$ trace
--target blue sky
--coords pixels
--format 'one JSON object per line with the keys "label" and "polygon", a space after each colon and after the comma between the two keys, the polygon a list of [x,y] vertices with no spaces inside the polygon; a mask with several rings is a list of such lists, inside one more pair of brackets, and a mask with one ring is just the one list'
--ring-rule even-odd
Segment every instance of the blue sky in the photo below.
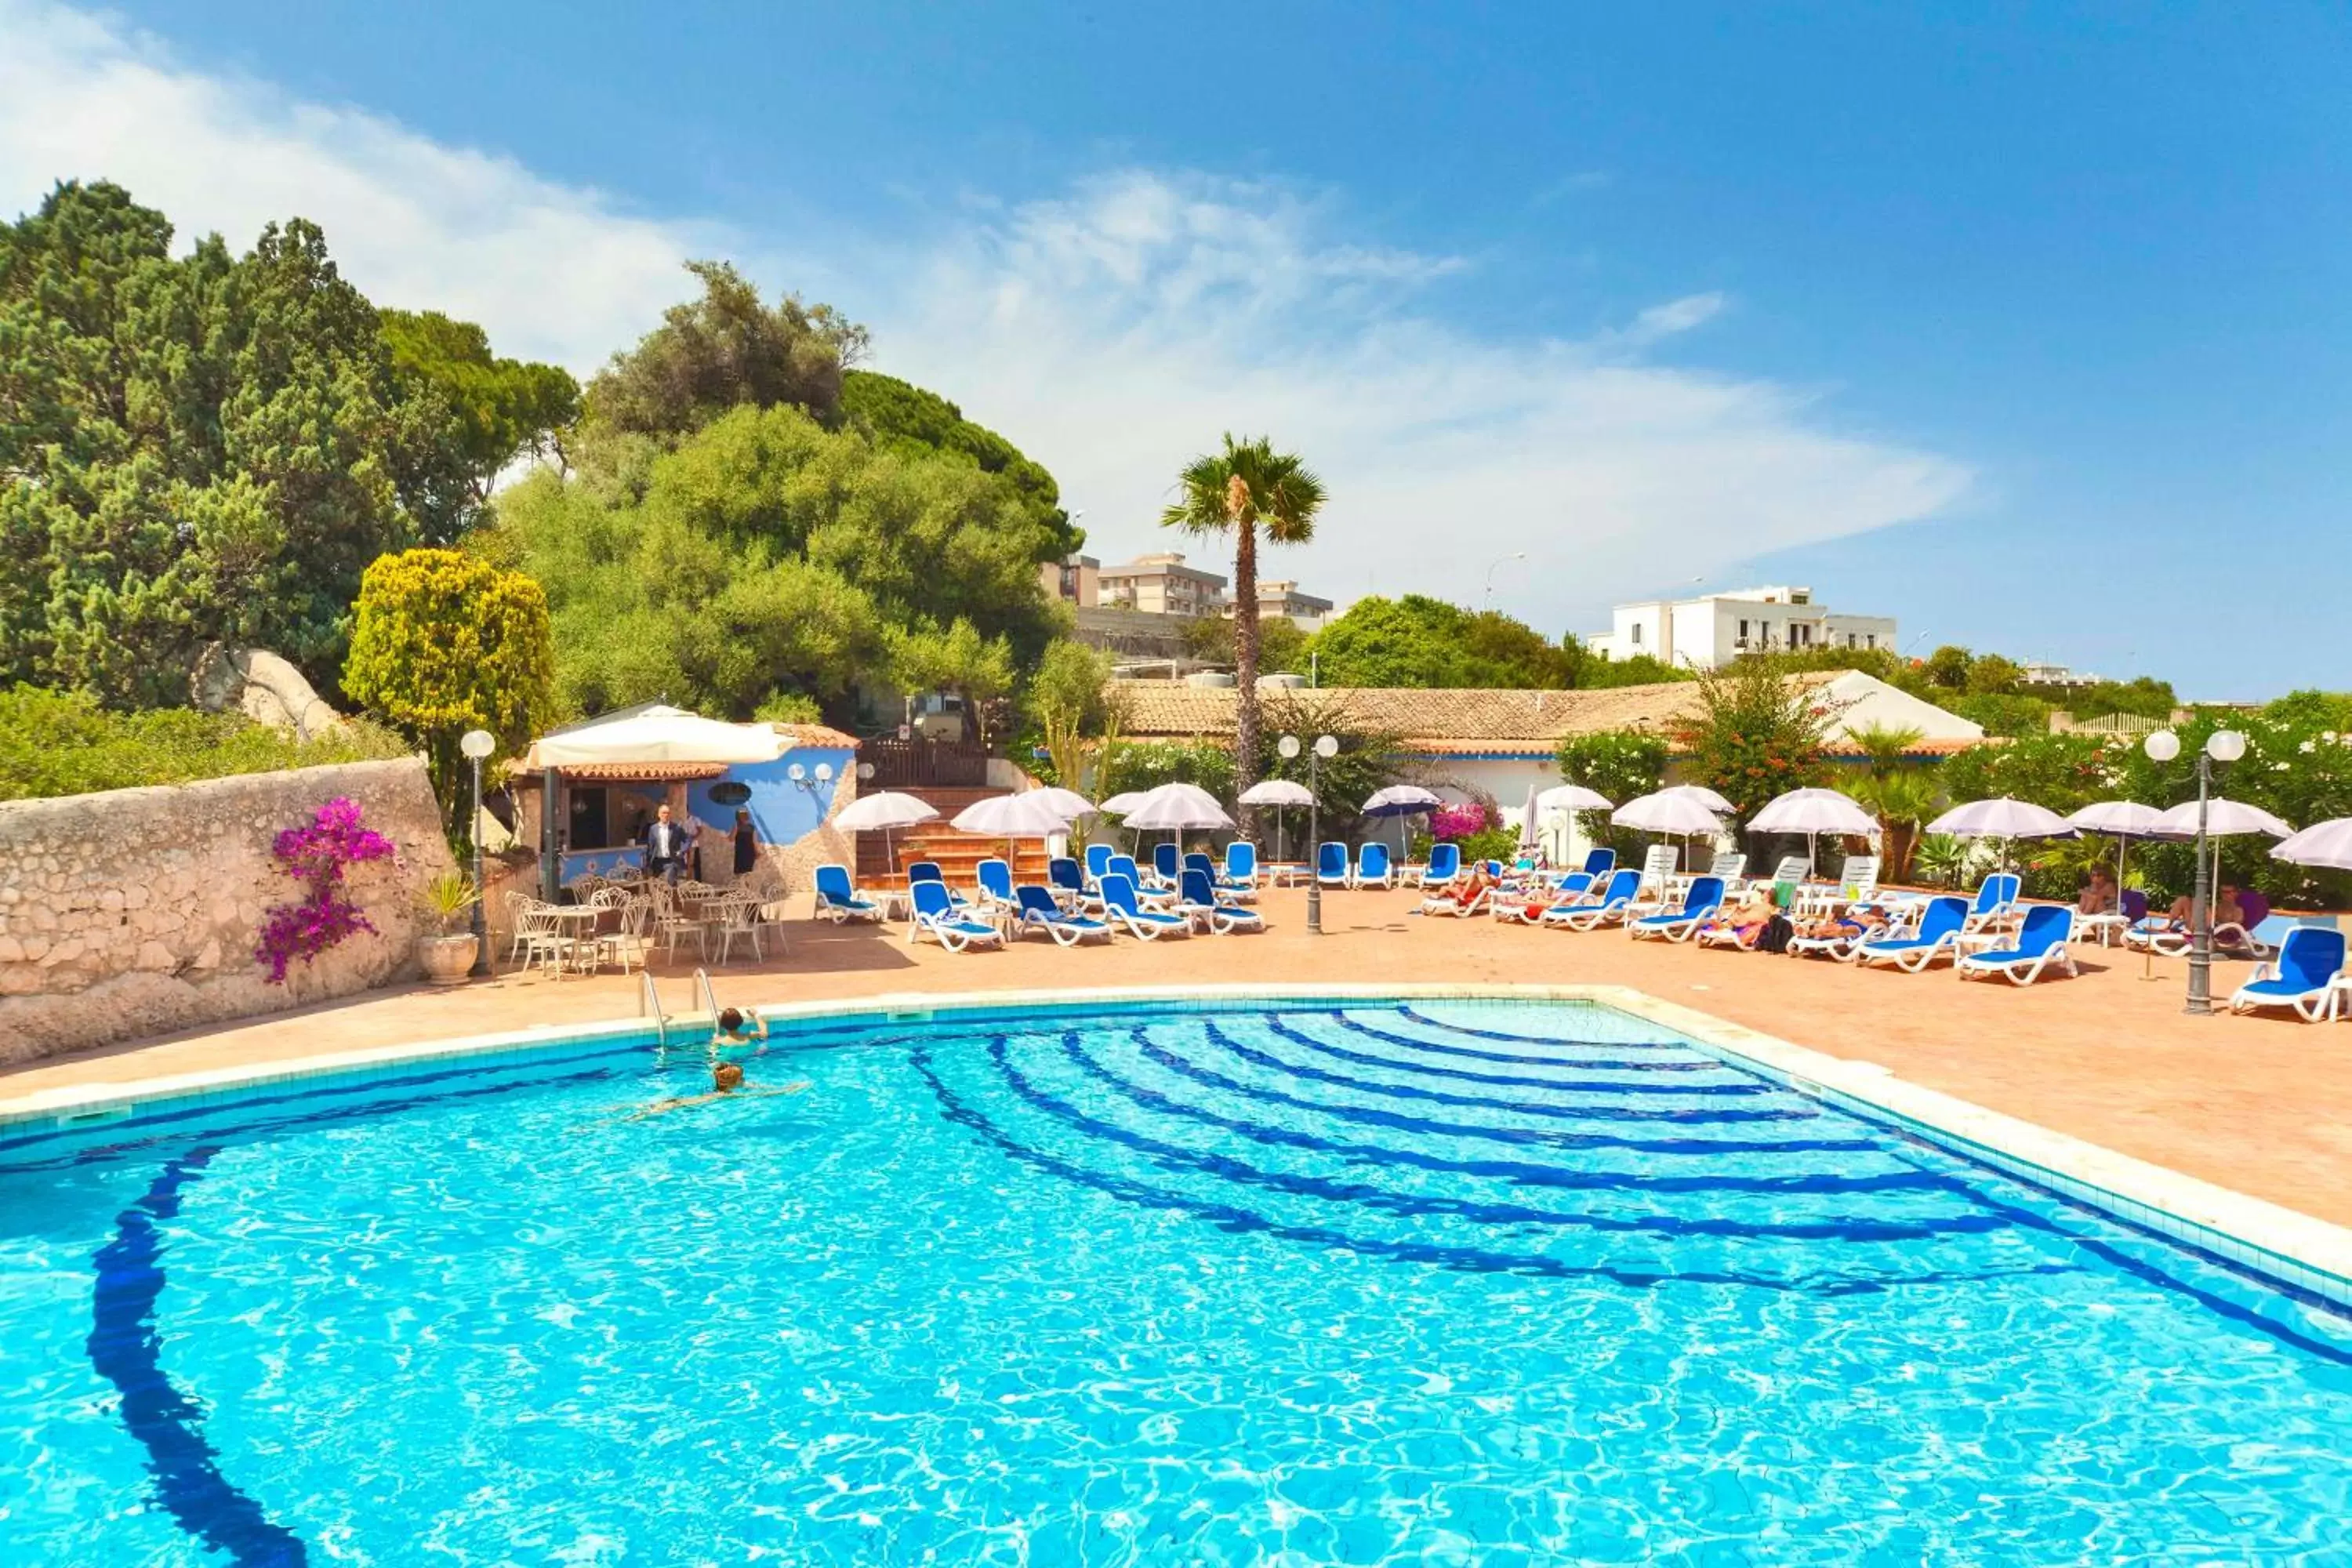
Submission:
{"label": "blue sky", "polygon": [[676,294],[679,254],[734,255],[765,284],[828,298],[876,328],[877,364],[935,385],[1050,464],[1106,555],[1153,545],[1150,513],[1176,464],[1230,424],[1266,427],[1323,467],[1334,492],[1324,541],[1281,567],[1340,597],[1419,587],[1475,602],[1496,556],[1496,603],[1551,631],[1601,626],[1609,600],[1689,584],[1795,579],[1833,605],[1902,616],[1906,635],[2170,678],[2193,696],[2252,697],[2302,683],[2350,687],[2352,380],[2352,14],[2337,6],[2105,8],[1239,6],[677,8],[580,18],[555,5],[368,7],[135,4],[100,14],[0,0],[0,31],[33,43],[0,67],[0,206],[20,209],[58,175],[114,175],[191,228],[220,227],[240,245],[272,213],[314,216],[377,299],[470,311],[505,345],[590,368]]}

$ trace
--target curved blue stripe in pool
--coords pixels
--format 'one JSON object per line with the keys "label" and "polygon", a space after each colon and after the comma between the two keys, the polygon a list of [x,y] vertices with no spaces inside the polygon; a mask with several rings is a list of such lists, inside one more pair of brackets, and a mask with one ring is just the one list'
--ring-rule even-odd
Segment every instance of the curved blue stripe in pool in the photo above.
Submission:
{"label": "curved blue stripe in pool", "polygon": [[[1399,1003],[1394,1009],[1401,1016],[1428,1026],[1443,1029],[1469,1037],[1507,1043],[1550,1045],[1569,1045],[1590,1044],[1593,1042],[1567,1037],[1530,1036],[1453,1024],[1423,1013],[1410,1003]],[[1663,1048],[1689,1048],[1670,1041]]]}
{"label": "curved blue stripe in pool", "polygon": [[172,1384],[161,1365],[153,1310],[166,1281],[158,1224],[177,1217],[184,1188],[198,1179],[219,1148],[208,1143],[168,1163],[136,1204],[118,1215],[115,1237],[96,1254],[91,1331],[86,1347],[91,1364],[120,1393],[121,1424],[146,1450],[156,1497],[182,1528],[243,1568],[296,1568],[309,1560],[301,1540],[267,1518],[260,1507],[220,1475],[214,1448],[203,1435],[201,1410]]}
{"label": "curved blue stripe in pool", "polygon": [[1806,1195],[1885,1194],[1896,1192],[1937,1193],[1973,1199],[1965,1183],[1913,1169],[1869,1176],[1809,1175],[1795,1176],[1669,1175],[1581,1172],[1513,1161],[1449,1159],[1415,1151],[1335,1141],[1233,1117],[1171,1098],[1116,1074],[1086,1049],[1080,1035],[1073,1031],[1063,1037],[1063,1053],[1076,1066],[1125,1099],[1160,1113],[1199,1121],[1262,1143],[1329,1154],[1376,1164],[1404,1165],[1431,1172],[1463,1174],[1563,1191],[1702,1193]]}
{"label": "curved blue stripe in pool", "polygon": [[918,1047],[910,1053],[909,1064],[926,1081],[947,1120],[979,1135],[992,1147],[1030,1167],[1142,1207],[1188,1214],[1231,1231],[1262,1233],[1288,1240],[1465,1272],[1514,1274],[1563,1279],[1600,1279],[1643,1290],[1670,1284],[1727,1285],[1831,1297],[1873,1295],[1895,1287],[2069,1273],[2063,1264],[1967,1274],[1933,1271],[1885,1279],[1787,1279],[1715,1270],[1663,1271],[1605,1266],[1576,1266],[1546,1257],[1512,1256],[1485,1249],[1355,1236],[1327,1227],[1297,1226],[1229,1204],[1201,1199],[1089,1168],[1026,1143],[1006,1132],[950,1088],[935,1069],[929,1047]]}
{"label": "curved blue stripe in pool", "polygon": [[1528,1147],[1591,1150],[1609,1149],[1674,1155],[1709,1156],[1729,1153],[1869,1152],[1881,1149],[1880,1142],[1869,1139],[1643,1138],[1605,1133],[1582,1133],[1436,1121],[1374,1107],[1301,1098],[1267,1086],[1246,1083],[1213,1071],[1171,1051],[1139,1026],[1131,1035],[1147,1057],[1158,1065],[1202,1085],[1268,1102],[1374,1126],[1431,1135],[1480,1139]]}
{"label": "curved blue stripe in pool", "polygon": [[1377,1039],[1447,1056],[1523,1067],[1557,1066],[1600,1070],[1611,1069],[1652,1072],[1699,1072],[1726,1070],[1724,1064],[1681,1043],[1641,1043],[1591,1040],[1559,1040],[1550,1044],[1576,1050],[1614,1049],[1656,1053],[1652,1057],[1618,1059],[1490,1051],[1391,1033],[1372,1026],[1345,1010],[1336,1009],[1296,1016],[1327,1017],[1354,1032]]}
{"label": "curved blue stripe in pool", "polygon": [[[1495,1110],[1551,1120],[1652,1122],[1683,1124],[1802,1121],[1819,1120],[1820,1112],[1810,1109],[1717,1110],[1654,1109],[1592,1105],[1571,1108],[1459,1094],[1338,1074],[1255,1050],[1238,1042],[1211,1021],[1202,1023],[1208,1038],[1237,1058],[1271,1071],[1392,1098],[1470,1108]],[[1271,1033],[1288,1037],[1284,1026],[1269,1019],[1265,1025]],[[1297,1042],[1312,1047],[1314,1041]]]}
{"label": "curved blue stripe in pool", "polygon": [[1772,1086],[1750,1079],[1726,1083],[1687,1084],[1644,1082],[1633,1079],[1588,1079],[1538,1078],[1468,1071],[1353,1051],[1307,1035],[1291,1025],[1270,1018],[1266,1026],[1283,1037],[1327,1056],[1353,1064],[1490,1086],[1595,1094],[1725,1098],[1753,1098],[1782,1092]]}
{"label": "curved blue stripe in pool", "polygon": [[1628,1234],[1861,1242],[1891,1242],[1990,1232],[2007,1222],[1985,1214],[1910,1223],[1849,1219],[1816,1223],[1756,1224],[1718,1219],[1659,1216],[1623,1217],[1570,1214],[1517,1205],[1408,1195],[1370,1185],[1261,1170],[1229,1156],[1185,1149],[1092,1117],[1033,1084],[1011,1060],[1005,1036],[992,1039],[988,1052],[1016,1095],[1034,1108],[1102,1141],[1118,1143],[1168,1168],[1190,1169],[1245,1184],[1335,1203],[1360,1205],[1399,1215],[1450,1215],[1490,1226],[1530,1225]]}

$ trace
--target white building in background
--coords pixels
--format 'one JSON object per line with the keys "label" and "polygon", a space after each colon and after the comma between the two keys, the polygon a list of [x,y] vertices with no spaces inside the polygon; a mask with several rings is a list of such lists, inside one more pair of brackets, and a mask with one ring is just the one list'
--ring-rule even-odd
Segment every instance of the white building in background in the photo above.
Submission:
{"label": "white building in background", "polygon": [[1898,650],[1896,621],[1892,617],[1834,613],[1813,602],[1810,587],[1779,585],[1728,591],[1685,600],[1640,601],[1613,606],[1612,630],[1585,638],[1587,647],[1604,658],[1620,660],[1645,654],[1672,666],[1713,669],[1747,654],[1825,648]]}

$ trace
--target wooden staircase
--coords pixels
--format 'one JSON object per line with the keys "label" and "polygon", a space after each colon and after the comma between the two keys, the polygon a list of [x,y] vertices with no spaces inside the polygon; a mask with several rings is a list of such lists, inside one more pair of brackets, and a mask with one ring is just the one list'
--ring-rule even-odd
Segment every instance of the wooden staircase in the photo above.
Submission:
{"label": "wooden staircase", "polygon": [[[936,860],[950,885],[965,890],[976,886],[976,867],[981,860],[994,858],[1011,859],[1015,884],[1046,881],[1047,859],[1043,841],[981,837],[952,828],[948,823],[967,806],[982,799],[1009,793],[1003,790],[925,786],[901,789],[926,801],[940,813],[938,820],[891,832],[887,841],[880,831],[860,832],[856,837],[856,880],[860,888],[902,888],[904,867],[916,860]],[[893,857],[899,870],[890,869]]]}

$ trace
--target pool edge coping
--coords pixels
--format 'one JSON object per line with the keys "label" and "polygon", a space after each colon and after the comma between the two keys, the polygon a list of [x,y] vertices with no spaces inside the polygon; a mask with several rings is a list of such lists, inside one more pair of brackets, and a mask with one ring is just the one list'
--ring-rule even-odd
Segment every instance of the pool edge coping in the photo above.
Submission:
{"label": "pool edge coping", "polygon": [[[751,1010],[770,1021],[873,1016],[884,1020],[1005,1008],[1171,1001],[1329,998],[1593,1002],[1641,1017],[1847,1109],[1906,1127],[1960,1153],[2352,1310],[2352,1230],[1905,1079],[1879,1064],[1832,1056],[1626,986],[1598,984],[1353,983],[1135,986],[882,994],[762,1005]],[[132,1081],[66,1085],[0,1100],[0,1131],[30,1123],[66,1128],[129,1115],[162,1101],[188,1100],[334,1074],[640,1036],[655,1026],[652,1018],[624,1016],[594,1024],[551,1025],[200,1070]],[[710,1022],[708,1013],[667,1016],[666,1023],[698,1031]]]}

